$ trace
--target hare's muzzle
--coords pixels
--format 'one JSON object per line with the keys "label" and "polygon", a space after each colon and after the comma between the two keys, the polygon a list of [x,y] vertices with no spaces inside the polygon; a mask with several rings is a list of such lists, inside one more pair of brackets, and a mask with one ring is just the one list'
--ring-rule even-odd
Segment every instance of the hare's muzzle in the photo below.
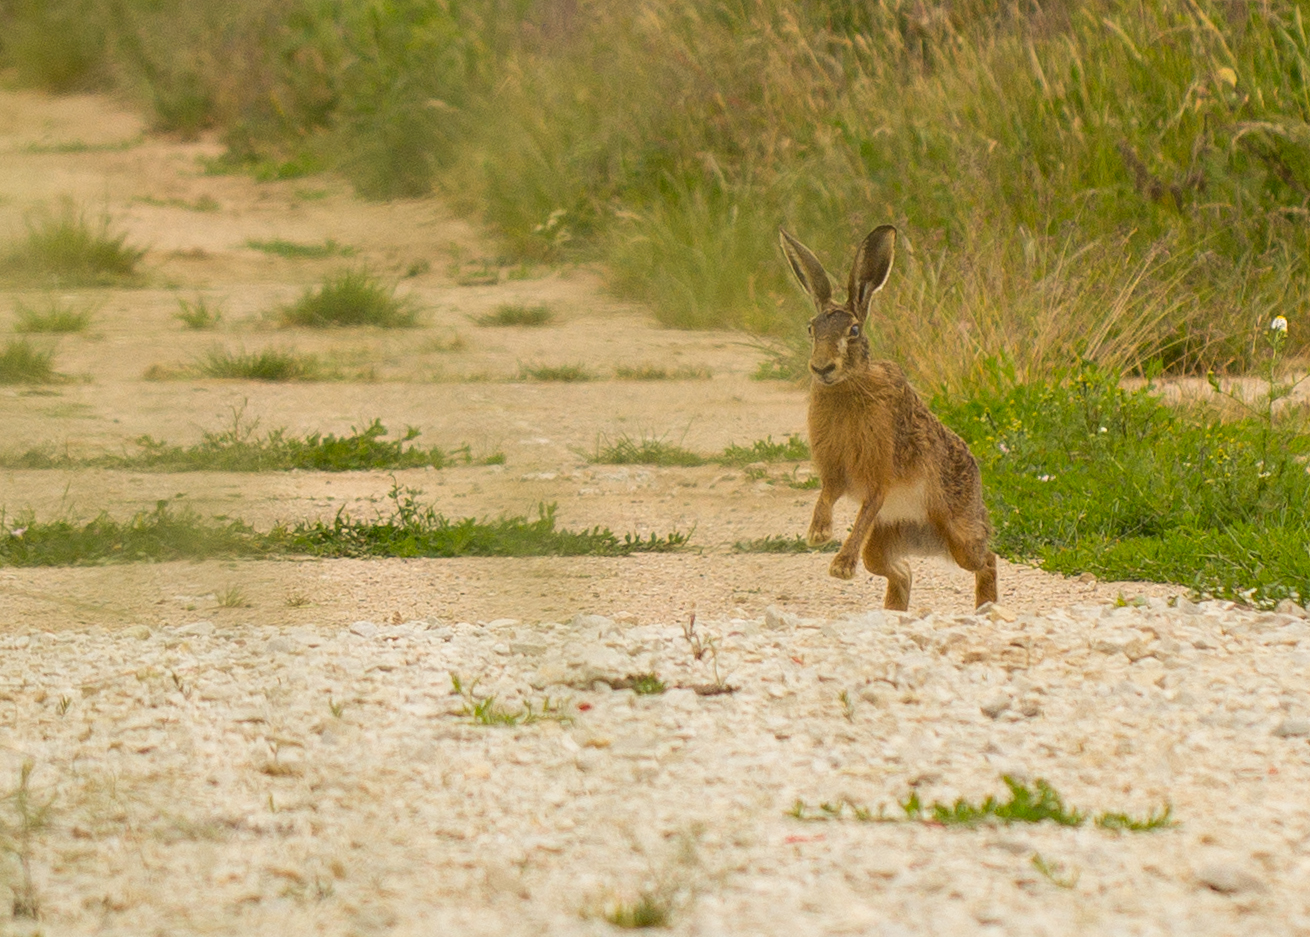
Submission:
{"label": "hare's muzzle", "polygon": [[837,375],[838,366],[836,362],[831,361],[826,364],[820,365],[811,360],[810,367],[810,371],[817,379],[823,383],[828,384],[833,382]]}

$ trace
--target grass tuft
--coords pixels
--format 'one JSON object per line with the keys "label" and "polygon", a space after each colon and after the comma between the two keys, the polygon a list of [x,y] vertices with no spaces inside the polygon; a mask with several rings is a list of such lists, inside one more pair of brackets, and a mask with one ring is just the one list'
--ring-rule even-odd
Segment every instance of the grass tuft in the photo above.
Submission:
{"label": "grass tuft", "polygon": [[550,324],[554,319],[554,312],[547,306],[542,305],[530,306],[519,304],[505,304],[498,307],[494,312],[479,316],[476,321],[479,325],[495,327],[538,327]]}
{"label": "grass tuft", "polygon": [[247,248],[289,259],[320,259],[335,256],[352,256],[355,252],[353,248],[338,244],[334,239],[328,239],[319,244],[310,244],[295,242],[279,238],[272,239],[248,239],[245,243]]}
{"label": "grass tuft", "polygon": [[26,339],[8,341],[0,351],[0,385],[53,383],[60,378],[53,369],[54,350],[38,350]]}
{"label": "grass tuft", "polygon": [[179,311],[173,315],[186,328],[199,331],[216,329],[222,320],[222,312],[217,304],[211,306],[207,297],[199,296],[192,302],[178,297]]}
{"label": "grass tuft", "polygon": [[663,896],[649,892],[644,892],[632,903],[616,903],[605,911],[604,918],[611,924],[622,929],[666,928],[670,926],[672,921],[672,910],[670,902]]}
{"label": "grass tuft", "polygon": [[64,334],[84,332],[89,328],[95,311],[94,306],[89,305],[81,306],[65,305],[52,296],[45,300],[43,308],[35,308],[20,302],[15,303],[16,318],[15,331],[28,334],[39,333]]}
{"label": "grass tuft", "polygon": [[712,370],[705,366],[681,366],[671,371],[657,365],[642,365],[638,366],[618,366],[615,370],[615,377],[621,380],[652,381],[675,380],[709,380],[712,376]]}
{"label": "grass tuft", "polygon": [[589,382],[595,379],[595,375],[582,364],[549,366],[545,365],[538,366],[530,365],[520,365],[519,380],[529,380],[541,382],[553,382],[570,383]]}
{"label": "grass tuft", "polygon": [[636,438],[623,434],[612,440],[603,436],[598,438],[595,454],[591,457],[593,462],[604,464],[642,464],[666,466],[698,466],[706,464],[708,460],[686,449],[658,438],[644,437]]}
{"label": "grass tuft", "polygon": [[759,462],[800,461],[810,459],[810,448],[801,436],[793,434],[788,436],[785,442],[774,442],[770,436],[763,440],[757,440],[749,446],[743,447],[732,445],[728,446],[718,460],[725,465],[740,467]]}
{"label": "grass tuft", "polygon": [[796,535],[790,537],[767,535],[765,537],[734,542],[733,547],[735,553],[794,554],[824,552],[836,552],[840,546],[840,540],[832,540],[816,547],[810,545],[803,537]]}
{"label": "grass tuft", "polygon": [[365,271],[348,269],[324,281],[320,287],[308,290],[300,299],[280,311],[279,315],[282,325],[319,328],[371,326],[381,328],[411,328],[416,326],[420,309],[412,298],[397,299],[392,288],[385,287],[380,280]]}
{"label": "grass tuft", "polygon": [[146,250],[128,245],[126,234],[113,232],[107,215],[94,225],[70,203],[65,203],[60,212],[39,214],[27,221],[27,236],[0,252],[0,280],[15,284],[62,288],[131,285],[139,280],[136,267]]}
{"label": "grass tuft", "polygon": [[265,349],[257,352],[232,352],[221,348],[212,349],[202,358],[192,364],[190,370],[198,376],[214,378],[254,380],[269,382],[278,382],[298,380],[315,380],[322,376],[322,370],[317,358],[311,355],[304,355],[288,350]]}

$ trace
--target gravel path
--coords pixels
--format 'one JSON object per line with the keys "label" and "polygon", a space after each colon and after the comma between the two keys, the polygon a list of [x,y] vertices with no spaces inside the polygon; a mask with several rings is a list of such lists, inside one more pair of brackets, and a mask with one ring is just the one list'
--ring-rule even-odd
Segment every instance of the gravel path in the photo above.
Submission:
{"label": "gravel path", "polygon": [[[1310,623],[1297,607],[1275,613],[1152,598],[1139,607],[1077,606],[1033,616],[998,609],[970,616],[871,614],[832,621],[801,619],[771,609],[763,619],[699,622],[696,634],[715,643],[720,680],[737,692],[709,697],[687,688],[715,682],[710,653],[695,661],[681,625],[582,614],[569,623],[455,622],[357,623],[345,630],[191,624],[0,635],[0,790],[16,789],[28,764],[29,815],[49,801],[48,821],[23,834],[18,799],[4,800],[3,909],[36,905],[40,919],[0,920],[0,932],[60,934],[599,934],[615,931],[604,916],[647,896],[669,905],[672,934],[1310,934],[1310,708]],[[787,814],[793,805],[847,802],[902,818],[898,802],[915,789],[924,803],[1005,793],[1000,777],[1045,778],[1076,808],[1146,815],[1168,802],[1179,825],[1147,834],[1023,824],[962,829],[908,822],[804,821]],[[495,710],[548,716],[516,727],[480,725],[466,710],[494,696]],[[656,672],[670,688],[660,696],[609,688],[643,672]]]}

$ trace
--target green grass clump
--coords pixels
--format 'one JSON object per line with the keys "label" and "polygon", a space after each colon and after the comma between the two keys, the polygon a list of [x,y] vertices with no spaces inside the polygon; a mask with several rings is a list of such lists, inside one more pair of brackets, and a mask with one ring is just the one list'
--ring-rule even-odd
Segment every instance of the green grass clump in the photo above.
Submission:
{"label": "green grass clump", "polygon": [[347,270],[327,279],[316,289],[310,289],[298,300],[280,311],[279,317],[283,325],[319,328],[371,326],[382,328],[411,328],[417,325],[419,309],[413,299],[396,297],[393,290],[383,285],[380,280],[365,271]]}
{"label": "green grass clump", "polygon": [[520,365],[519,380],[530,380],[542,382],[554,382],[571,383],[588,382],[595,379],[595,375],[582,364],[548,366]]}
{"label": "green grass clump", "polygon": [[645,891],[632,903],[616,903],[605,911],[604,917],[610,924],[623,929],[668,928],[672,921],[672,909],[669,901],[662,896]]}
{"label": "green grass clump", "polygon": [[216,305],[211,306],[208,299],[202,296],[193,301],[188,301],[182,298],[178,298],[179,310],[173,317],[181,322],[185,328],[199,331],[216,329],[222,320],[222,310]]}
{"label": "green grass clump", "polygon": [[[126,456],[108,457],[92,460],[92,464],[121,469],[175,472],[192,471],[224,471],[247,472],[300,470],[321,471],[353,471],[426,467],[443,468],[454,461],[454,456],[437,447],[423,448],[410,444],[421,432],[409,426],[404,435],[394,440],[384,439],[388,431],[379,419],[374,419],[362,430],[353,428],[349,435],[311,433],[303,437],[289,436],[284,429],[275,429],[261,436],[255,434],[256,426],[243,424],[238,413],[231,428],[216,432],[204,431],[200,444],[189,447],[172,446],[146,435],[135,440],[140,452]],[[470,461],[465,447],[463,461]]]}
{"label": "green grass clump", "polygon": [[598,439],[595,453],[591,458],[595,463],[624,465],[635,464],[670,466],[698,466],[707,464],[708,460],[678,445],[666,442],[662,439],[643,436],[638,438],[623,434],[614,439],[603,437]]}
{"label": "green grass clump", "polygon": [[556,528],[554,505],[542,505],[536,519],[510,516],[487,522],[469,518],[452,520],[416,500],[417,491],[396,486],[391,490],[392,511],[369,520],[353,518],[342,510],[331,521],[305,520],[259,532],[241,521],[220,517],[209,520],[190,510],[175,511],[166,500],[122,523],[104,514],[85,524],[65,519],[42,523],[29,516],[9,518],[0,511],[0,566],[66,566],[147,560],[156,561],[213,557],[308,556],[335,558],[498,556],[624,556],[642,552],[673,552],[685,546],[690,536],[674,531],[664,536],[627,534],[621,538],[606,528],[573,531]]}
{"label": "green grass clump", "polygon": [[680,366],[671,371],[663,367],[654,365],[621,366],[615,368],[615,377],[621,380],[653,381],[674,380],[709,380],[712,376],[711,368],[703,366]]}
{"label": "green grass clump", "polygon": [[273,239],[248,239],[245,243],[247,247],[262,252],[289,259],[320,259],[335,256],[350,256],[354,254],[354,248],[338,244],[335,240],[329,239],[319,244],[310,244],[295,242],[279,238]]}
{"label": "green grass clump", "polygon": [[734,542],[733,552],[743,553],[794,554],[820,552],[836,552],[840,546],[840,540],[832,540],[817,547],[811,546],[803,537],[796,535],[790,537],[767,535],[766,537]]}
{"label": "green grass clump", "polygon": [[554,312],[547,306],[542,305],[530,306],[519,304],[505,304],[497,307],[494,312],[479,316],[476,320],[479,325],[507,327],[515,326],[536,327],[548,325],[554,320]]}
{"label": "green grass clump", "polygon": [[15,306],[16,316],[15,331],[22,333],[52,333],[59,334],[83,332],[90,326],[95,310],[93,306],[81,306],[65,305],[53,298],[48,298],[43,308],[35,308],[18,301]]}
{"label": "green grass clump", "polygon": [[[1048,821],[1065,827],[1081,827],[1091,816],[1096,825],[1106,829],[1142,832],[1169,828],[1176,825],[1169,804],[1139,819],[1123,813],[1105,812],[1094,816],[1067,806],[1057,791],[1045,780],[1038,778],[1030,786],[1010,776],[1002,776],[1009,793],[1008,799],[1002,800],[990,795],[976,803],[960,798],[950,805],[938,802],[925,806],[915,790],[901,805],[905,820],[948,826],[974,827],[987,823],[1009,824],[1018,822],[1035,824]],[[787,813],[794,818],[809,821],[839,820],[848,816],[860,822],[895,822],[893,818],[847,799],[842,801],[821,803],[816,809],[798,800]]]}
{"label": "green grass clump", "polygon": [[770,436],[763,440],[757,440],[749,446],[745,447],[733,445],[728,446],[718,460],[725,465],[741,467],[758,462],[799,461],[810,459],[810,448],[801,436],[794,434],[788,436],[785,442],[774,442]]}
{"label": "green grass clump", "polygon": [[52,383],[59,378],[53,368],[54,350],[38,350],[26,339],[8,341],[0,351],[0,385]]}
{"label": "green grass clump", "polygon": [[211,350],[190,367],[197,376],[216,378],[254,380],[272,382],[299,380],[314,380],[322,375],[322,370],[316,357],[287,350],[266,349],[256,352],[231,352],[225,349],[218,348]]}
{"label": "green grass clump", "polygon": [[1179,583],[1201,593],[1269,606],[1286,597],[1303,604],[1310,599],[1310,477],[1305,468],[1310,442],[1303,413],[1253,409],[1234,418],[1207,406],[1171,407],[1146,390],[1123,391],[1116,374],[1085,364],[1050,382],[1005,384],[1013,377],[998,373],[997,389],[981,389],[971,400],[938,397],[934,410],[969,443],[982,468],[985,493],[995,527],[994,548],[1007,557],[1037,562],[1046,570],[1072,574],[1091,571],[1101,578]]}
{"label": "green grass clump", "polygon": [[93,225],[69,202],[57,213],[45,213],[28,220],[26,237],[0,250],[0,280],[16,284],[65,288],[109,285],[114,286],[131,285],[139,279],[135,268],[146,252],[128,244],[126,234],[112,232],[107,216]]}

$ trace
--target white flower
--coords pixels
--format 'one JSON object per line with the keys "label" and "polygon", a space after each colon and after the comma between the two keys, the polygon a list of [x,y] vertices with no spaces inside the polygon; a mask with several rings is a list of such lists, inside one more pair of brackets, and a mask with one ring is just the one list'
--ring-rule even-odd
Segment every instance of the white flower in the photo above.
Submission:
{"label": "white flower", "polygon": [[1269,327],[1271,331],[1286,333],[1288,329],[1288,323],[1286,317],[1279,315],[1272,320]]}
{"label": "white flower", "polygon": [[10,531],[11,535],[15,538],[21,538],[25,533],[27,529],[26,527],[21,527],[19,528],[15,528]]}

